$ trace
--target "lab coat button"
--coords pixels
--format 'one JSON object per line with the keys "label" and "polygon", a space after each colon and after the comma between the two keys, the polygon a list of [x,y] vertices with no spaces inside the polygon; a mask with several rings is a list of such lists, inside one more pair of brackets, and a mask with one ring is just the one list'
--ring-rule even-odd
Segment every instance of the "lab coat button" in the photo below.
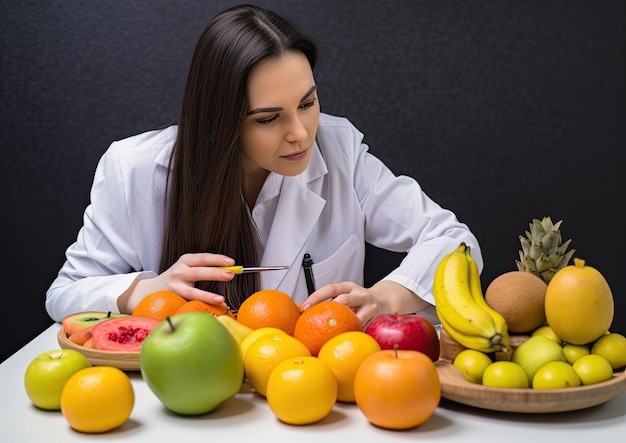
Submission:
{"label": "lab coat button", "polygon": [[256,209],[255,213],[258,217],[259,216],[262,214],[262,210],[260,209]]}

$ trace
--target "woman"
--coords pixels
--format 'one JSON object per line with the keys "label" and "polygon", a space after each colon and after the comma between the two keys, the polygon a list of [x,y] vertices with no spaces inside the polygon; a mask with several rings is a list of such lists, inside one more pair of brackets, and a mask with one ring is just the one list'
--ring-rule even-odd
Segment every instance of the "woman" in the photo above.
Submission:
{"label": "woman", "polygon": [[[226,10],[211,21],[199,39],[190,66],[179,117],[174,124],[113,143],[97,165],[89,204],[77,240],[66,250],[66,261],[46,294],[46,310],[56,322],[72,312],[95,310],[131,313],[140,300],[153,291],[168,289],[186,298],[215,303],[225,301],[233,310],[250,294],[262,288],[274,288],[289,294],[304,308],[330,297],[353,308],[364,325],[380,312],[433,312],[432,286],[434,270],[441,259],[462,241],[469,245],[482,269],[482,261],[477,241],[467,226],[424,194],[416,180],[394,175],[382,162],[369,153],[362,134],[346,119],[321,113],[313,70],[316,60],[316,45],[291,24],[273,12],[255,6],[243,5]],[[370,288],[364,288],[365,243],[407,254],[398,268]],[[284,270],[238,275],[219,268],[235,264],[289,266]],[[308,285],[302,263],[306,253],[312,260],[312,280]]]}

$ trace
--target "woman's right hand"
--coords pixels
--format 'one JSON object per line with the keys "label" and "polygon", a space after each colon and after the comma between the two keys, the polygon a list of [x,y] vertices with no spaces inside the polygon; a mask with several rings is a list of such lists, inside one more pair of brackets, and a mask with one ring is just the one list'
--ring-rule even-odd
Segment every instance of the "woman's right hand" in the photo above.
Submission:
{"label": "woman's right hand", "polygon": [[140,301],[149,294],[161,290],[166,290],[174,292],[189,300],[197,299],[212,304],[218,304],[224,302],[223,295],[212,293],[195,287],[195,283],[199,281],[228,281],[233,280],[235,273],[218,268],[222,266],[233,266],[236,262],[231,258],[222,254],[204,253],[189,253],[183,255],[168,269],[156,277],[149,279],[143,279],[135,280],[131,286],[118,298],[118,305],[120,312],[131,313]]}

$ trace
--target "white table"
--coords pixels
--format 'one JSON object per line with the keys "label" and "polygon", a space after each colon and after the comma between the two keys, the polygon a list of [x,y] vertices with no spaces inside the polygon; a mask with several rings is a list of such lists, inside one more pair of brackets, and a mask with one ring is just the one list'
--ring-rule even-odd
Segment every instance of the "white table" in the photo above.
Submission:
{"label": "white table", "polygon": [[435,441],[456,442],[551,442],[562,441],[567,442],[602,443],[623,441],[626,436],[626,392],[601,406],[579,411],[549,414],[516,414],[485,411],[443,400],[431,418],[422,426],[406,431],[392,431],[377,428],[370,424],[354,404],[337,404],[329,416],[319,423],[300,427],[283,424],[276,419],[265,400],[253,392],[245,385],[241,392],[212,413],[196,417],[178,416],[166,410],[142,380],[139,372],[129,372],[135,391],[136,401],[130,420],[116,430],[103,434],[83,434],[73,431],[59,412],[37,410],[30,402],[23,387],[23,375],[31,360],[42,352],[59,348],[56,337],[60,324],[54,324],[0,365],[1,395],[2,409],[0,413],[0,442],[5,443],[115,441],[125,441],[134,443],[177,442],[191,443],[260,441],[298,443],[315,442],[392,442],[396,441],[429,442]]}

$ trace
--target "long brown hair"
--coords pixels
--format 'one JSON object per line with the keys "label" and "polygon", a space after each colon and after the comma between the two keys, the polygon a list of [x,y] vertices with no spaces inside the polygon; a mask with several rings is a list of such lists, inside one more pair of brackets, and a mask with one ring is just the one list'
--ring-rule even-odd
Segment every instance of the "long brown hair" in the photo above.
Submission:
{"label": "long brown hair", "polygon": [[[161,273],[173,265],[182,254],[193,252],[211,252],[229,255],[242,265],[256,265],[260,259],[256,250],[254,232],[248,208],[243,199],[243,181],[242,156],[239,146],[240,131],[248,110],[246,87],[248,75],[254,65],[266,57],[278,56],[293,48],[304,53],[313,69],[316,59],[316,45],[292,24],[274,12],[252,5],[242,5],[225,10],[210,22],[198,40],[190,66],[179,115],[176,120],[178,132],[170,162],[170,174],[168,174],[163,245],[160,267]],[[230,308],[237,308],[246,297],[259,289],[259,280],[255,274],[243,274],[228,282],[197,282],[196,287],[224,295]]]}

